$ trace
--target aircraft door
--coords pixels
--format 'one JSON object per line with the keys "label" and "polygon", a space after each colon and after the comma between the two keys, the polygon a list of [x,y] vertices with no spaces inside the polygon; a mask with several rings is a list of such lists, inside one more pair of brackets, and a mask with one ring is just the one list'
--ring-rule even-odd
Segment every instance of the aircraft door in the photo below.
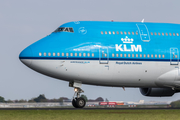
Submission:
{"label": "aircraft door", "polygon": [[99,50],[99,63],[102,64],[108,64],[109,60],[108,48],[106,47],[100,47]]}
{"label": "aircraft door", "polygon": [[170,48],[170,65],[178,65],[179,63],[179,55],[178,48]]}
{"label": "aircraft door", "polygon": [[144,24],[136,24],[139,31],[140,36],[141,40],[145,42],[149,42],[150,40],[149,32],[147,26]]}

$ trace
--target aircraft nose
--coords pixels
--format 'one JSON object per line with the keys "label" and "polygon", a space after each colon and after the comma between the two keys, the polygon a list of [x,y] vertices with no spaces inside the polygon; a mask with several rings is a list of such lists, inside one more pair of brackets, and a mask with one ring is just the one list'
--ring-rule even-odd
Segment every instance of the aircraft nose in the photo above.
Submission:
{"label": "aircraft nose", "polygon": [[28,66],[30,66],[32,64],[32,60],[31,57],[33,57],[33,54],[30,46],[26,48],[20,53],[19,58],[21,62]]}

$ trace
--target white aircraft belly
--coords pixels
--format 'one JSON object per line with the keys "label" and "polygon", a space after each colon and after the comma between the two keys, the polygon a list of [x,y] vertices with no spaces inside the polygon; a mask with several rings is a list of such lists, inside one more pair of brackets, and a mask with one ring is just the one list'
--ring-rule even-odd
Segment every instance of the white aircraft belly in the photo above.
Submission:
{"label": "white aircraft belly", "polygon": [[[156,84],[156,81],[158,81],[160,76],[167,72],[172,70],[175,69],[175,66],[170,66],[169,62],[148,62],[138,61],[138,62],[143,64],[117,64],[117,62],[125,62],[123,61],[111,61],[110,60],[108,64],[99,64],[99,61],[94,61],[86,60],[88,61],[80,60],[34,60],[33,58],[30,68],[34,69],[34,70],[46,75],[49,76],[59,79],[67,81],[80,81],[84,84],[100,85],[104,86],[131,87],[162,87]],[[135,61],[127,61],[132,63]]]}

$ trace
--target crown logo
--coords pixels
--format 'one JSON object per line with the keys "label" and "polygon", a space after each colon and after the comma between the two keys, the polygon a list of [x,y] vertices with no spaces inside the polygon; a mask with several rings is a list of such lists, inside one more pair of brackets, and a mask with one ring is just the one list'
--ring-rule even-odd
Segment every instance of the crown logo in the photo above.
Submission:
{"label": "crown logo", "polygon": [[131,39],[127,37],[129,36],[124,37],[126,38],[122,38],[120,39],[124,42],[122,43],[133,43],[134,40],[131,38]]}

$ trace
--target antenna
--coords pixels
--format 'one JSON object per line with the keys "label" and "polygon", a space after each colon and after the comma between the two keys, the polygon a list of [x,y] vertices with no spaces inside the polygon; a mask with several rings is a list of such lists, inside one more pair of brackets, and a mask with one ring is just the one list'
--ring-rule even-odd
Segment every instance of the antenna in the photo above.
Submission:
{"label": "antenna", "polygon": [[144,19],[143,18],[141,22],[144,23]]}

